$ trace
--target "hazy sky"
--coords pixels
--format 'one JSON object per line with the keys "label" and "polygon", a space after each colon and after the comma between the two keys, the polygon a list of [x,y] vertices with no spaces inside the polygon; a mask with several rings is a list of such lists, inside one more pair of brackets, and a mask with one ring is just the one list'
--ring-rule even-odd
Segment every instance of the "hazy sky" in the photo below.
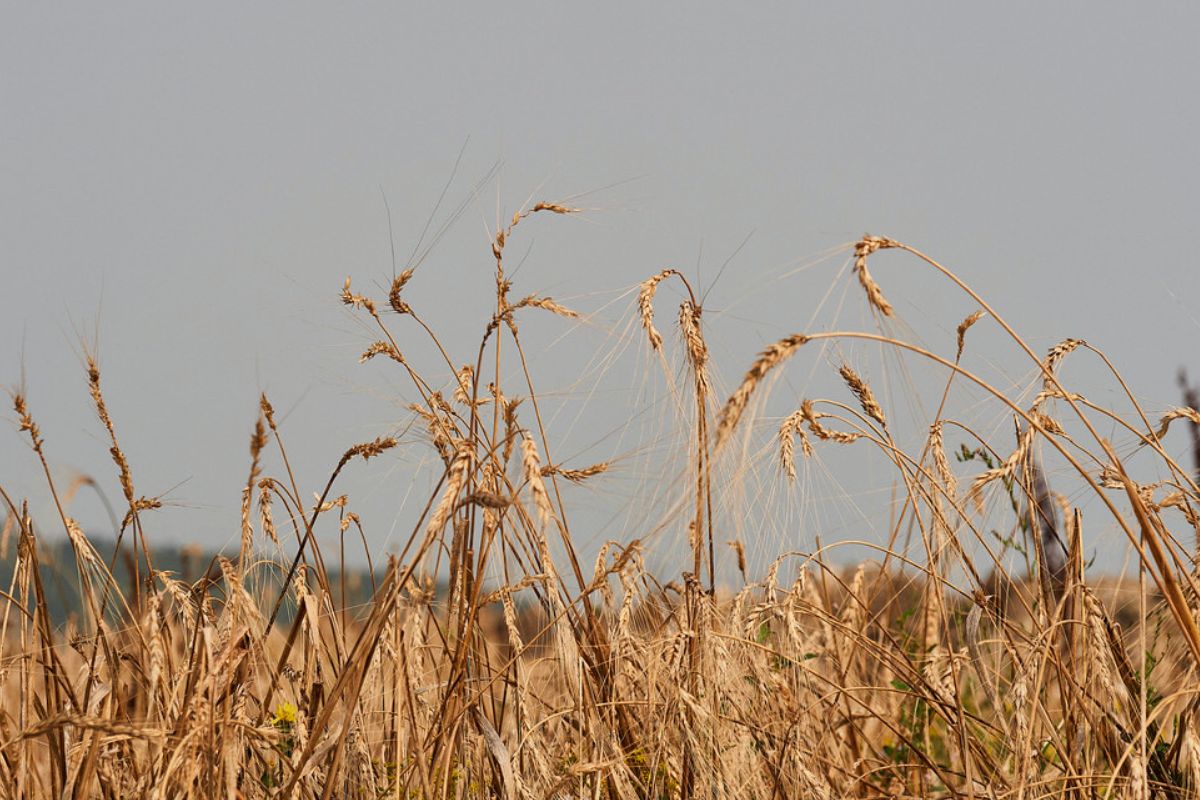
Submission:
{"label": "hazy sky", "polygon": [[[1040,349],[1071,335],[1104,347],[1152,410],[1177,402],[1175,372],[1184,363],[1200,378],[1195,250],[1200,114],[1196,107],[1200,10],[1190,4],[1033,3],[973,4],[597,4],[53,4],[8,2],[0,23],[0,383],[25,386],[60,479],[74,469],[96,474],[119,497],[100,427],[89,407],[79,350],[98,333],[106,395],[141,493],[167,495],[173,506],[153,519],[155,535],[220,544],[237,539],[237,506],[258,392],[267,390],[280,410],[305,490],[317,489],[345,446],[396,429],[406,418],[404,383],[384,367],[354,363],[373,336],[336,302],[344,278],[378,294],[393,272],[385,196],[391,210],[397,263],[406,266],[447,182],[450,188],[420,251],[446,221],[454,221],[417,271],[411,293],[463,361],[470,360],[491,299],[488,230],[531,199],[573,199],[586,216],[532,222],[512,246],[518,295],[544,292],[598,316],[590,327],[537,322],[547,346],[535,365],[548,373],[570,371],[579,355],[550,346],[564,332],[595,350],[624,340],[631,285],[666,266],[680,267],[705,289],[729,262],[708,297],[721,382],[735,381],[763,342],[805,327],[831,284],[847,324],[872,325],[840,254],[798,274],[794,270],[870,231],[912,243],[957,269]],[[906,260],[884,253],[873,270],[905,320],[946,334],[975,306]],[[373,539],[392,545],[415,459],[404,456],[349,476]],[[33,500],[47,530],[55,526],[25,441],[12,425],[0,437],[0,486]],[[93,498],[80,497],[74,512],[92,528],[105,521]],[[584,421],[572,428],[581,448],[607,434]],[[597,506],[620,501],[620,476],[590,499]],[[647,363],[641,339],[621,357]],[[811,360],[791,378],[801,388]]]}

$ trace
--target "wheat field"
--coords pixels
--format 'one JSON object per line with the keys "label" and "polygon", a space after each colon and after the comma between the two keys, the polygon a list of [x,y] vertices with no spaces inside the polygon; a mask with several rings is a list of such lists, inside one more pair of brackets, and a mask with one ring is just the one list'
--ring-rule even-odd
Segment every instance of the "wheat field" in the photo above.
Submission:
{"label": "wheat field", "polygon": [[[620,463],[563,463],[550,437],[519,322],[529,315],[556,315],[564,326],[579,324],[580,313],[548,297],[516,292],[504,258],[510,238],[576,208],[541,202],[516,213],[491,241],[494,314],[480,321],[478,350],[449,354],[420,314],[439,298],[422,298],[412,268],[397,274],[386,296],[361,295],[348,278],[339,299],[376,332],[360,357],[400,376],[417,399],[409,408],[437,486],[365,603],[347,603],[334,552],[322,552],[319,530],[367,537],[342,483],[362,459],[386,458],[399,441],[389,434],[352,446],[314,486],[292,471],[282,426],[265,394],[251,436],[241,509],[240,545],[197,581],[156,569],[150,530],[161,499],[140,494],[118,439],[122,410],[106,406],[96,359],[88,356],[87,383],[122,488],[120,552],[137,566],[130,583],[113,577],[118,552],[101,552],[75,521],[50,464],[57,457],[23,391],[11,396],[19,433],[57,501],[58,518],[33,519],[24,500],[4,492],[4,543],[17,555],[11,585],[0,587],[0,798],[705,798],[1176,798],[1200,796],[1200,636],[1196,552],[1200,499],[1193,472],[1173,459],[1163,440],[1200,423],[1200,413],[1184,406],[1150,418],[1111,369],[1123,403],[1112,409],[1076,393],[1063,376],[1064,361],[1105,356],[1078,338],[1039,354],[960,276],[907,244],[869,235],[846,251],[856,298],[877,324],[866,330],[801,330],[740,363],[732,392],[719,392],[701,300],[682,271],[652,274],[631,293],[627,310],[642,352],[671,385],[687,467],[671,507],[634,509],[647,528],[671,526],[686,545],[683,568],[669,574],[650,568],[651,543],[634,534],[585,554],[572,521],[572,490],[612,478]],[[890,529],[872,532],[873,557],[847,566],[821,547],[765,553],[749,534],[728,534],[736,477],[764,466],[785,486],[836,447],[886,467],[895,488]],[[941,376],[918,448],[894,436],[892,394],[848,360],[834,365],[839,397],[798,397],[784,416],[764,412],[776,380],[809,351],[827,343],[863,343],[918,360]],[[893,335],[901,277],[882,286],[868,268],[881,254],[950,283],[975,310],[937,347]],[[39,565],[49,539],[69,537],[82,607],[65,626],[52,620]],[[987,325],[1035,371],[1028,385],[998,387],[972,370],[971,338]],[[1126,574],[1104,577],[1085,563],[1098,529],[1110,530],[1133,555]],[[966,390],[1010,426],[991,437],[943,413],[949,399]],[[420,374],[398,344],[400,324],[409,325],[444,362],[444,374]],[[752,503],[739,511],[750,534],[758,523]],[[684,298],[677,308],[663,307],[667,284]]]}

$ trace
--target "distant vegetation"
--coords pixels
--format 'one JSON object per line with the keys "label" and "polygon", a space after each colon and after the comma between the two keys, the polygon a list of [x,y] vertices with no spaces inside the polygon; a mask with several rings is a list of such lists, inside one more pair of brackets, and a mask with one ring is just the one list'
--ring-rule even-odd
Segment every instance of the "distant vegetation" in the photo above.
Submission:
{"label": "distant vegetation", "polygon": [[[46,605],[52,625],[58,628],[69,623],[77,624],[85,620],[87,607],[81,592],[75,553],[69,540],[61,538],[39,541],[39,572],[44,591]],[[221,585],[220,553],[208,551],[196,545],[175,546],[157,545],[153,552],[153,567],[155,571],[171,575],[189,585],[203,586],[202,577],[209,576],[209,592]],[[87,535],[87,539],[111,567],[116,588],[123,596],[133,596],[135,586],[134,573],[146,574],[146,563],[136,564],[134,548],[124,546],[115,559],[116,543],[111,537]],[[372,595],[371,573],[365,569],[348,569],[346,576],[347,598],[351,605],[365,604]],[[15,539],[8,548],[0,549],[0,587],[12,586],[17,554]],[[340,572],[333,578],[340,597]],[[376,577],[380,581],[385,576],[380,572]]]}

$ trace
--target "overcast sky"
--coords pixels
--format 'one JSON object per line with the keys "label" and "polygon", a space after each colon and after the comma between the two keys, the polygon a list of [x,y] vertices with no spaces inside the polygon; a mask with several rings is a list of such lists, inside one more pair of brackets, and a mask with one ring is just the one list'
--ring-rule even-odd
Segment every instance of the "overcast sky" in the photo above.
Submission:
{"label": "overcast sky", "polygon": [[[873,326],[840,250],[867,231],[907,241],[954,267],[1040,349],[1071,335],[1103,347],[1152,411],[1177,402],[1176,370],[1187,363],[1200,379],[1195,251],[1200,114],[1196,107],[1200,10],[1190,4],[1033,3],[975,4],[618,4],[434,3],[45,4],[7,2],[0,21],[0,383],[25,386],[60,480],[74,470],[95,474],[114,498],[119,496],[101,430],[89,407],[79,353],[98,337],[107,399],[141,493],[165,493],[172,506],[153,519],[155,535],[219,546],[236,540],[238,503],[259,391],[267,391],[280,411],[305,492],[318,489],[345,446],[402,426],[408,387],[385,367],[355,363],[372,335],[336,302],[343,279],[379,294],[394,270],[426,252],[410,292],[462,363],[471,359],[491,302],[489,230],[531,199],[564,200],[588,210],[579,218],[532,221],[512,244],[517,296],[538,291],[595,315],[587,326],[537,321],[536,367],[562,388],[586,352],[611,352],[645,367],[644,343],[623,347],[633,284],[667,266],[681,267],[707,295],[720,383],[735,382],[763,343],[809,325],[830,286],[844,326]],[[899,256],[881,253],[873,272],[912,328],[943,333],[942,353],[973,303]],[[346,482],[378,547],[395,546],[412,522],[402,515],[428,488],[412,476],[415,453],[357,470]],[[644,407],[629,373],[615,371],[603,400],[609,415],[566,425],[581,460],[619,456],[639,443],[609,436],[611,418]],[[0,436],[0,486],[33,500],[46,529],[55,524],[26,442],[11,424]],[[614,476],[583,500],[602,510],[639,479]],[[106,526],[98,503],[81,495],[73,511],[93,530]],[[803,394],[812,359],[792,372],[788,388]],[[669,289],[661,315],[668,327],[679,293]],[[798,530],[791,545],[812,547],[812,531]],[[1015,381],[1030,365],[998,366]]]}

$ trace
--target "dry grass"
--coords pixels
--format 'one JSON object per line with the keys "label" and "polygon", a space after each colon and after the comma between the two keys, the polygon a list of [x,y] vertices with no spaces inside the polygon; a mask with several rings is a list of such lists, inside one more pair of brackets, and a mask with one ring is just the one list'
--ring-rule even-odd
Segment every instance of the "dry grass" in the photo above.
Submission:
{"label": "dry grass", "polygon": [[[661,583],[646,569],[641,540],[608,543],[591,566],[581,561],[558,479],[584,484],[621,469],[608,461],[582,468],[555,462],[518,330],[519,315],[544,311],[575,321],[576,312],[534,294],[513,302],[503,252],[516,227],[537,213],[575,214],[565,205],[541,203],[517,214],[492,242],[497,297],[473,362],[460,367],[429,334],[448,371],[435,379],[415,373],[384,318],[389,310],[426,330],[405,269],[378,302],[345,286],[340,297],[379,330],[361,360],[385,354],[412,384],[415,416],[442,471],[424,512],[365,608],[347,609],[314,534],[318,527],[362,528],[335,485],[354,460],[379,456],[397,443],[387,436],[347,448],[313,504],[304,498],[267,398],[251,438],[251,464],[242,499],[241,549],[194,585],[155,569],[142,524],[159,501],[139,495],[103,396],[96,361],[88,359],[88,388],[110,442],[126,507],[121,532],[141,571],[124,592],[111,575],[115,555],[98,553],[74,521],[51,476],[45,442],[23,395],[13,397],[20,428],[58,503],[58,525],[72,543],[85,610],[67,630],[54,629],[38,567],[40,528],[21,501],[5,493],[5,535],[17,541],[16,575],[0,601],[0,798],[172,797],[551,798],[1186,797],[1200,790],[1197,600],[1194,552],[1198,487],[1160,444],[1172,421],[1200,422],[1194,410],[1169,410],[1156,427],[1134,402],[1126,414],[1094,405],[1063,385],[1058,368],[1084,341],[1068,340],[1040,359],[1000,316],[949,270],[897,241],[867,236],[855,248],[855,273],[881,325],[896,315],[866,265],[879,249],[901,251],[945,275],[982,309],[959,324],[953,359],[880,331],[800,331],[766,348],[719,409],[700,303],[682,273],[667,269],[641,283],[634,312],[657,359],[674,357],[653,322],[656,293],[664,280],[677,279],[688,297],[679,308],[679,406],[687,416],[689,471],[684,499],[669,516],[688,537],[690,569]],[[744,473],[750,449],[729,446],[733,438],[765,439],[755,425],[769,374],[780,371],[808,342],[865,341],[914,355],[945,373],[943,396],[919,453],[898,445],[879,393],[848,363],[839,372],[857,405],[808,397],[775,428],[782,472],[796,479],[796,437],[806,462],[830,445],[869,447],[896,470],[895,521],[875,562],[844,570],[817,553],[782,553],[753,578],[741,538],[729,542],[742,581],[730,590],[716,590],[714,540],[729,475]],[[968,333],[986,314],[1037,369],[1037,399],[996,387],[961,366]],[[1131,579],[1089,579],[1079,498],[1097,496],[1107,519],[1088,523],[1120,530],[1138,556]],[[954,385],[969,386],[1017,422],[1016,447],[1000,446],[942,414]],[[1160,480],[1136,484],[1115,448],[1096,432],[1099,423],[1125,431],[1155,463]],[[998,511],[1008,514],[1006,548],[1024,545],[1028,569],[1011,575],[987,531]],[[944,446],[951,425],[979,444],[958,454],[979,468],[963,492]],[[1037,452],[1046,451],[1081,488],[1067,499],[1049,492]],[[291,536],[295,557],[284,563],[263,555]],[[513,358],[524,385],[501,385]],[[278,456],[279,476],[263,473],[266,455]],[[648,528],[663,512],[645,509]],[[919,545],[900,546],[901,530]]]}

